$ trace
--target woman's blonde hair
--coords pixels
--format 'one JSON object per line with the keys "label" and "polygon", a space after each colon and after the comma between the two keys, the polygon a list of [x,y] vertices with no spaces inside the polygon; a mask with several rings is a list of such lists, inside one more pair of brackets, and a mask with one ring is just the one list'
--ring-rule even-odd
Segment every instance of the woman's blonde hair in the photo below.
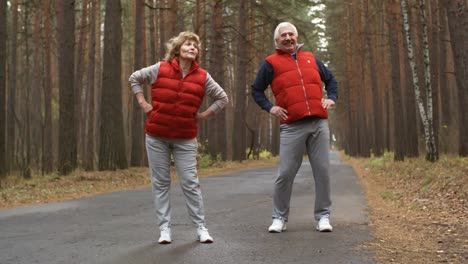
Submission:
{"label": "woman's blonde hair", "polygon": [[195,59],[198,63],[199,59],[200,47],[200,43],[199,36],[192,32],[186,31],[179,33],[179,35],[170,39],[166,44],[166,52],[164,60],[167,61],[171,61],[174,57],[178,57],[179,55],[179,51],[181,47],[185,41],[190,40],[196,42],[196,48],[199,50]]}

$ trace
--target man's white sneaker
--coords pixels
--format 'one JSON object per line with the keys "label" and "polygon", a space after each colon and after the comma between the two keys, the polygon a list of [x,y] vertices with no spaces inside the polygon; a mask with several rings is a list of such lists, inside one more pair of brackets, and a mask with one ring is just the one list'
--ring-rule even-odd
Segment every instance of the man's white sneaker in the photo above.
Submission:
{"label": "man's white sneaker", "polygon": [[281,233],[283,231],[287,230],[286,225],[286,224],[283,220],[277,219],[273,219],[272,225],[268,228],[268,231],[271,233]]}
{"label": "man's white sneaker", "polygon": [[168,244],[172,242],[171,235],[171,228],[169,227],[162,227],[160,231],[160,237],[158,241],[158,243],[163,244]]}
{"label": "man's white sneaker", "polygon": [[197,240],[198,240],[202,243],[213,243],[214,239],[210,236],[207,228],[203,226],[199,226],[197,230]]}
{"label": "man's white sneaker", "polygon": [[316,226],[316,230],[320,232],[330,232],[334,229],[333,228],[330,223],[329,218],[330,217],[324,216],[326,217],[322,217],[318,222]]}

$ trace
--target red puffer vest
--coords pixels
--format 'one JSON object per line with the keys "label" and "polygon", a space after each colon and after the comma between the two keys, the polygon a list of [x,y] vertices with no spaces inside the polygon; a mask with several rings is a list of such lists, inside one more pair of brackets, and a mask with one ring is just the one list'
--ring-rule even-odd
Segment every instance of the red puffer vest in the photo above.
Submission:
{"label": "red puffer vest", "polygon": [[295,61],[293,56],[278,49],[276,53],[265,58],[273,67],[274,74],[271,89],[275,96],[277,105],[288,110],[288,119],[281,121],[281,124],[289,123],[303,118],[309,116],[315,116],[324,118],[328,118],[328,112],[321,106],[322,94],[322,83],[317,65],[313,54],[309,52],[305,52],[297,51],[297,60]]}
{"label": "red puffer vest", "polygon": [[191,139],[196,137],[198,128],[196,118],[197,113],[204,97],[207,72],[198,66],[198,62],[193,62],[191,68],[183,79],[182,71],[179,67],[178,61],[175,57],[171,62],[164,61],[160,63],[160,67],[156,81],[152,85],[151,93],[153,110],[150,112],[146,121],[145,132],[152,136],[162,137],[176,139]]}

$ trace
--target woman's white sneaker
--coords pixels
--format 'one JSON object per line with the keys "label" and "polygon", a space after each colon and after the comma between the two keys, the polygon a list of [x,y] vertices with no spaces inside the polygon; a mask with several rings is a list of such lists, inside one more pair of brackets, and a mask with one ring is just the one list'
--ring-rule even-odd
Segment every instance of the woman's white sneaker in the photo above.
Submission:
{"label": "woman's white sneaker", "polygon": [[330,217],[324,216],[318,222],[316,226],[316,230],[318,230],[320,232],[332,232],[333,228],[330,223],[329,218]]}
{"label": "woman's white sneaker", "polygon": [[287,230],[286,225],[286,224],[283,220],[277,219],[273,219],[272,225],[268,228],[268,231],[271,233],[281,233],[283,231]]}
{"label": "woman's white sneaker", "polygon": [[158,241],[159,244],[170,244],[172,242],[171,233],[171,228],[169,227],[162,227],[160,231],[160,237]]}
{"label": "woman's white sneaker", "polygon": [[203,226],[199,226],[197,230],[197,240],[198,240],[202,243],[213,243],[214,239],[210,236],[207,228]]}

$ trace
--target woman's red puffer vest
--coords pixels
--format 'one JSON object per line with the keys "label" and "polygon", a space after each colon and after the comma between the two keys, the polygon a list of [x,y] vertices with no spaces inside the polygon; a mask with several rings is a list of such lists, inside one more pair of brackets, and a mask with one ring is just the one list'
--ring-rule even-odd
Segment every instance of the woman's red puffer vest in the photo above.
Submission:
{"label": "woman's red puffer vest", "polygon": [[297,51],[297,61],[288,53],[278,50],[276,54],[270,55],[265,59],[272,65],[274,74],[271,87],[276,99],[276,105],[286,109],[288,112],[288,118],[281,121],[281,124],[289,123],[303,118],[309,116],[315,116],[323,118],[328,118],[328,112],[322,107],[321,102],[323,96],[322,91],[322,83],[317,65],[313,54],[309,52],[305,52]]}
{"label": "woman's red puffer vest", "polygon": [[153,110],[150,112],[146,121],[145,130],[146,134],[153,136],[176,139],[191,139],[196,137],[198,129],[196,117],[204,96],[207,72],[198,66],[198,62],[193,62],[191,69],[183,79],[182,71],[179,67],[178,61],[175,57],[171,62],[164,61],[160,63],[160,67],[156,81],[152,85],[151,93]]}

